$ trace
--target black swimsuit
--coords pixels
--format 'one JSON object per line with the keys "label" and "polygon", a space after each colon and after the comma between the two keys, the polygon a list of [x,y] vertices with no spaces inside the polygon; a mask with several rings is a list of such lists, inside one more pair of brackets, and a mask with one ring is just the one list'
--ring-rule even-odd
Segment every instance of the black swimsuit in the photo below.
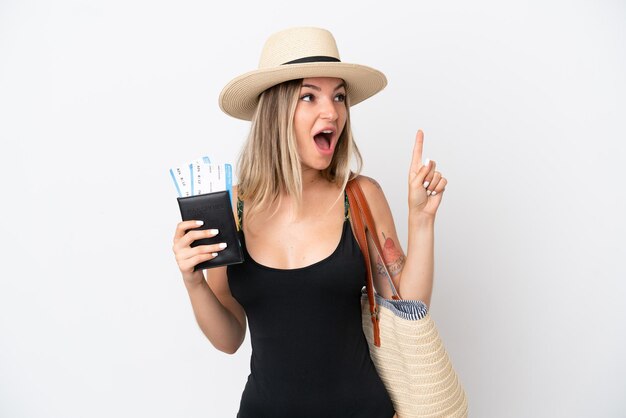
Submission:
{"label": "black swimsuit", "polygon": [[[243,231],[240,236],[246,262],[229,266],[227,272],[231,293],[245,310],[249,324],[252,349],[249,376],[242,395],[237,418],[348,418],[393,418],[394,409],[388,394],[373,365],[362,329],[360,299],[365,277],[364,257],[352,233],[348,215],[347,199],[341,239],[335,251],[325,259],[305,267],[294,269],[276,269],[259,264],[247,253]],[[238,203],[238,213],[241,219],[244,204]]]}

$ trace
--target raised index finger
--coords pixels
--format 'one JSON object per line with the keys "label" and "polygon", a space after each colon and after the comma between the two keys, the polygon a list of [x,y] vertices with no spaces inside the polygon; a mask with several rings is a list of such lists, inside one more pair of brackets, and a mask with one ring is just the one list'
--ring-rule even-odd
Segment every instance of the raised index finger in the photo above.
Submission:
{"label": "raised index finger", "polygon": [[424,136],[422,131],[418,130],[415,141],[410,169],[410,172],[415,172],[416,174],[423,165],[422,160],[422,156],[423,144]]}

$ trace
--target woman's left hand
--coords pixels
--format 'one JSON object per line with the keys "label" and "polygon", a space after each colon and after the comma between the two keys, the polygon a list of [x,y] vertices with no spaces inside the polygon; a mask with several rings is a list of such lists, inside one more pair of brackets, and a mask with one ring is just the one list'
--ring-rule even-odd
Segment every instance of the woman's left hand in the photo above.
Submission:
{"label": "woman's left hand", "polygon": [[436,165],[435,161],[428,161],[425,166],[422,161],[422,155],[424,135],[422,131],[418,130],[416,137],[410,169],[409,174],[409,214],[434,218],[442,199],[442,195],[448,181],[437,171],[435,171]]}

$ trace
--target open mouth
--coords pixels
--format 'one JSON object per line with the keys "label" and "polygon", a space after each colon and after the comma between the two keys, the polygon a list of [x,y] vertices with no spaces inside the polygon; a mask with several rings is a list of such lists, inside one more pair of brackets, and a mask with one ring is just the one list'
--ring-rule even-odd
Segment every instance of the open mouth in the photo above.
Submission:
{"label": "open mouth", "polygon": [[334,133],[332,130],[324,130],[315,135],[313,139],[318,147],[320,149],[324,151],[330,151],[331,149],[332,140]]}

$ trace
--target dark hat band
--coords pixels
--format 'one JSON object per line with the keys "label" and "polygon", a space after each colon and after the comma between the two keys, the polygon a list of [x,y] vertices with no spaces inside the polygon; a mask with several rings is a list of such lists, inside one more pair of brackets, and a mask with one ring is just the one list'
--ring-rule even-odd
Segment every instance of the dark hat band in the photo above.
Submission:
{"label": "dark hat band", "polygon": [[341,62],[340,60],[334,57],[326,56],[312,56],[308,57],[305,57],[294,60],[282,64],[280,65],[297,64],[301,63],[318,62]]}

